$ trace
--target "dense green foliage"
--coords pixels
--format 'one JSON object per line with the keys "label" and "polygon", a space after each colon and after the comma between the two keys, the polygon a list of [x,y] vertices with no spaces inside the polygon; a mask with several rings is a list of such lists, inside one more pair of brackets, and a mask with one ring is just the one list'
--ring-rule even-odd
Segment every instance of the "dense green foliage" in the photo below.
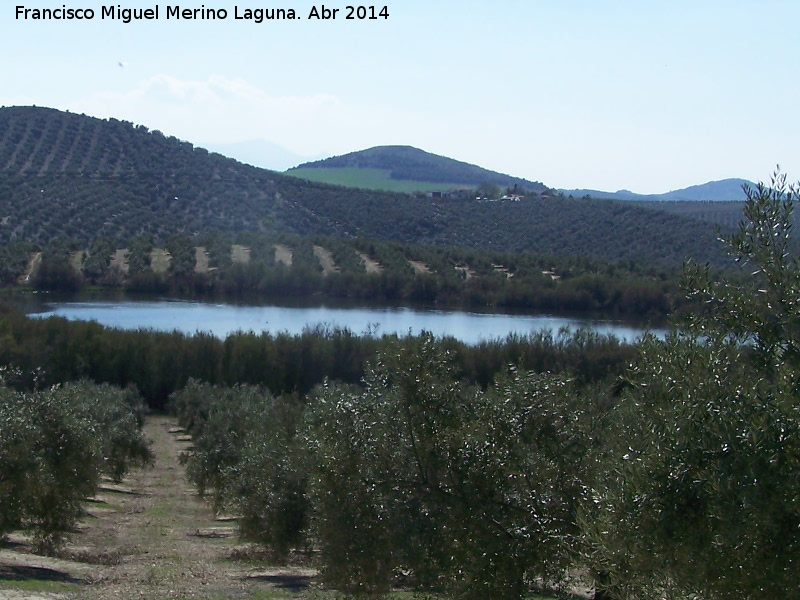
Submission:
{"label": "dense green foliage", "polygon": [[[312,541],[318,547],[326,580],[338,588],[369,596],[388,590],[400,570],[419,588],[451,590],[470,598],[522,598],[531,580],[540,579],[548,586],[557,585],[572,559],[572,548],[579,533],[577,515],[584,493],[592,422],[576,392],[581,387],[561,374],[504,372],[485,390],[464,381],[456,354],[427,335],[386,343],[368,368],[360,388],[327,381],[301,405],[288,399],[276,399],[264,390],[245,386],[224,389],[193,381],[173,396],[172,405],[181,422],[194,436],[195,444],[186,459],[190,477],[218,508],[233,507],[243,515],[240,525],[242,537],[262,543],[281,556]],[[578,337],[567,345],[578,348]]]}
{"label": "dense green foliage", "polygon": [[[41,551],[52,551],[76,523],[82,513],[82,502],[96,493],[102,475],[108,475],[118,482],[130,468],[148,463],[151,455],[141,430],[141,400],[135,392],[81,381],[33,391],[17,391],[5,385],[0,386],[0,536],[21,527],[31,531]],[[12,383],[20,377],[6,371],[5,375]]]}
{"label": "dense green foliage", "polygon": [[33,244],[17,242],[0,247],[0,285],[6,285],[15,283],[24,272],[30,260],[30,257],[34,249]]}
{"label": "dense green foliage", "polygon": [[741,218],[745,202],[733,201],[660,201],[654,202],[638,203],[653,210],[667,212],[706,222],[714,226],[719,226],[722,231],[729,232],[735,230]]}
{"label": "dense green foliage", "polygon": [[485,392],[460,383],[448,355],[429,338],[419,338],[382,354],[365,378],[363,391],[330,385],[322,389],[308,415],[307,443],[313,458],[312,472],[315,527],[327,579],[336,585],[369,593],[388,590],[395,569],[409,570],[418,587],[451,589],[460,597],[509,599],[525,597],[529,583],[537,579],[550,586],[562,578],[570,562],[571,541],[578,535],[576,513],[585,489],[583,459],[589,446],[580,422],[584,411],[573,388],[562,375],[511,373],[501,377]]}
{"label": "dense green foliage", "polygon": [[602,485],[596,490],[596,505],[587,515],[587,531],[596,551],[589,557],[606,576],[616,598],[702,597],[766,599],[790,595],[800,587],[800,424],[798,417],[800,264],[792,252],[793,211],[800,189],[779,176],[771,185],[748,191],[745,218],[737,232],[728,237],[729,246],[753,274],[747,283],[709,280],[706,268],[687,268],[686,288],[699,307],[684,323],[685,328],[663,342],[651,340],[641,345],[639,357],[629,375],[630,387],[616,411]]}
{"label": "dense green foliage", "polygon": [[173,235],[196,236],[204,232],[220,232],[232,235],[241,232],[292,233],[302,235],[361,236],[379,240],[555,254],[676,264],[688,256],[702,262],[723,260],[712,232],[700,222],[620,202],[538,197],[521,201],[432,200],[424,196],[359,190],[315,183],[245,165],[141,126],[115,120],[103,120],[36,107],[0,108],[0,242],[19,241],[46,244],[59,237],[78,239],[85,245],[98,235],[124,241],[142,234],[152,235],[161,246]]}

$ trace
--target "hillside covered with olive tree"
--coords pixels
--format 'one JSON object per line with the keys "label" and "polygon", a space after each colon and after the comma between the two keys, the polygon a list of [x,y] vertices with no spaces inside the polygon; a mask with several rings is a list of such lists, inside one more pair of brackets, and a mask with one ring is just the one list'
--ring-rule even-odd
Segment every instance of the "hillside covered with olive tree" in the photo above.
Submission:
{"label": "hillside covered with olive tree", "polygon": [[[487,184],[520,192],[535,192],[539,194],[549,192],[548,188],[540,182],[534,182],[489,170],[467,163],[431,153],[409,146],[379,146],[368,149],[304,164],[289,170],[287,174],[316,181],[368,188],[401,191],[405,189],[440,190],[451,188],[475,188]],[[369,179],[370,175],[379,178],[372,183]],[[400,183],[417,184],[404,188]]]}
{"label": "hillside covered with olive tree", "polygon": [[101,235],[123,242],[145,233],[159,241],[178,234],[192,237],[211,232],[235,235],[245,232],[366,238],[519,252],[523,251],[658,263],[677,263],[687,257],[717,263],[724,260],[711,227],[695,219],[653,211],[631,204],[534,193],[515,200],[487,201],[429,198],[425,195],[358,190],[318,183],[248,166],[145,127],[113,119],[105,120],[38,107],[0,107],[0,243],[21,241],[44,245],[60,237],[87,242]]}

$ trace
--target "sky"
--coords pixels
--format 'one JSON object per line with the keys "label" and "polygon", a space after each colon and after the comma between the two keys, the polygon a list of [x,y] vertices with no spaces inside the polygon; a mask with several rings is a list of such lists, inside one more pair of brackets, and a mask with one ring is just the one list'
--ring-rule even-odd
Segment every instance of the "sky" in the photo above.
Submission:
{"label": "sky", "polygon": [[[767,181],[778,165],[791,181],[800,180],[800,35],[800,3],[796,0],[494,0],[384,0],[389,18],[345,20],[347,3],[324,3],[326,9],[339,8],[336,19],[309,19],[314,1],[187,1],[176,4],[182,9],[227,9],[228,19],[166,19],[166,10],[175,2],[14,0],[0,3],[0,106],[35,105],[134,122],[207,148],[268,142],[296,160],[338,155],[379,145],[405,144],[555,187],[657,193],[730,177]],[[40,20],[16,18],[17,8],[94,9],[93,20]],[[159,8],[159,19],[124,22],[101,17],[102,7]],[[253,21],[234,17],[256,9],[295,9],[298,19]]]}

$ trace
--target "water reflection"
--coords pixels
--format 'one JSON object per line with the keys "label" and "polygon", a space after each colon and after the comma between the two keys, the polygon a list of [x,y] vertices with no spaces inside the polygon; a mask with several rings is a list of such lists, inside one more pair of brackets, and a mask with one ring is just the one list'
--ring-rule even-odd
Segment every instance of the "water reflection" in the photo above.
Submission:
{"label": "water reflection", "polygon": [[[345,308],[321,306],[308,307],[270,306],[250,306],[178,301],[139,301],[126,300],[113,302],[67,302],[45,303],[42,312],[31,313],[30,317],[43,318],[58,316],[73,320],[92,320],[106,326],[124,329],[151,329],[159,331],[178,331],[188,334],[206,332],[222,339],[237,331],[243,331],[298,334],[315,327],[345,328],[357,334],[377,335],[392,334],[417,334],[426,330],[439,337],[449,336],[469,344],[504,338],[511,334],[523,335],[549,330],[555,333],[564,328],[587,328],[601,334],[612,334],[624,341],[632,342],[643,334],[643,328],[613,321],[569,318],[546,315],[518,315],[396,308]],[[660,336],[664,331],[654,330]]]}

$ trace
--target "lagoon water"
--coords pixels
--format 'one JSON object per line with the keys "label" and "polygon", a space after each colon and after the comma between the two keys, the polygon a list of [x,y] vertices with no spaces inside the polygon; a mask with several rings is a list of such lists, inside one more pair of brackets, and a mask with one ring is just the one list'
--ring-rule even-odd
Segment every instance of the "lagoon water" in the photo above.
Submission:
{"label": "lagoon water", "polygon": [[641,336],[645,329],[619,322],[537,315],[488,314],[456,311],[424,310],[405,308],[342,308],[322,306],[306,307],[271,306],[255,306],[164,300],[160,301],[120,300],[122,301],[47,302],[29,316],[39,318],[58,316],[73,320],[95,321],[105,326],[131,330],[146,329],[161,331],[178,331],[188,334],[205,332],[222,339],[232,333],[243,331],[298,334],[318,326],[347,329],[356,334],[382,335],[387,334],[416,334],[426,331],[438,337],[450,336],[468,344],[504,338],[510,334],[523,335],[548,330],[555,334],[564,327],[573,330],[584,327],[601,334],[613,334],[621,340],[631,342]]}

